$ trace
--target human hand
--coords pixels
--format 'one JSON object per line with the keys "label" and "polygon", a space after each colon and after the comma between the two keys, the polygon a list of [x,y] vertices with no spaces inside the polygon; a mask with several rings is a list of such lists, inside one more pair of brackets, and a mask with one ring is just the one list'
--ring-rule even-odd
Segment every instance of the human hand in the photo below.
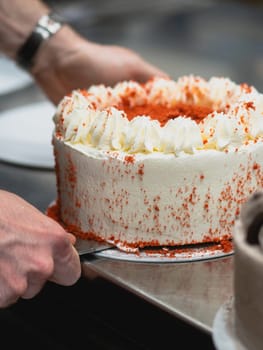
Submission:
{"label": "human hand", "polygon": [[160,70],[143,59],[136,53],[129,49],[123,47],[97,44],[84,39],[68,27],[63,27],[59,32],[41,47],[36,57],[36,63],[32,70],[33,75],[40,86],[52,102],[57,104],[63,97],[74,89],[81,88],[87,88],[93,84],[103,84],[111,86],[120,81],[125,80],[134,80],[140,82],[144,82],[154,76],[168,76]]}
{"label": "human hand", "polygon": [[73,245],[76,242],[74,236],[68,233],[57,223],[39,211],[30,204],[14,194],[0,190],[0,307],[5,307],[17,301],[20,297],[26,299],[34,297],[42,288],[47,280],[66,286],[74,284],[79,278],[81,273],[81,269],[79,257]]}

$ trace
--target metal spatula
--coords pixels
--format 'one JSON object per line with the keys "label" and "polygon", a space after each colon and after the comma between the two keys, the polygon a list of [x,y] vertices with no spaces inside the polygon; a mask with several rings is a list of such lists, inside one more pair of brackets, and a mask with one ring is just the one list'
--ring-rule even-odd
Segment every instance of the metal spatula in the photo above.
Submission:
{"label": "metal spatula", "polygon": [[94,253],[104,250],[108,249],[112,249],[115,248],[114,246],[108,243],[104,242],[100,242],[93,240],[86,240],[78,238],[77,238],[76,242],[75,247],[78,252],[78,253],[80,256],[85,254]]}

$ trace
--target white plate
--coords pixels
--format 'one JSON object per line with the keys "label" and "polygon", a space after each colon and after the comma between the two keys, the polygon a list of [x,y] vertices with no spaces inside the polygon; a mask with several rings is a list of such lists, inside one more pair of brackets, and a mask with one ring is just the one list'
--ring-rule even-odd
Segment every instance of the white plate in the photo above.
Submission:
{"label": "white plate", "polygon": [[0,95],[2,95],[18,90],[27,86],[31,84],[32,83],[32,79],[30,75],[18,67],[14,62],[7,58],[3,56],[0,56]]}
{"label": "white plate", "polygon": [[150,250],[145,249],[141,250],[137,253],[128,253],[121,251],[117,249],[111,249],[102,251],[94,254],[98,257],[103,257],[118,260],[123,260],[135,262],[188,262],[219,258],[220,257],[224,257],[233,254],[233,250],[227,253],[220,249],[212,249],[208,247],[200,246],[199,247],[189,248],[184,251],[182,249],[174,250],[176,249],[170,250],[168,248],[166,253],[162,253],[154,252],[154,248]]}
{"label": "white plate", "polygon": [[26,166],[46,168],[54,168],[54,163],[53,150],[51,142],[52,134],[54,126],[52,119],[56,108],[49,102],[44,101],[8,110],[0,113],[0,160]]}
{"label": "white plate", "polygon": [[214,319],[212,331],[212,335],[213,341],[217,350],[248,350],[241,342],[236,336],[235,332],[234,315],[234,297],[231,297],[219,308]]}

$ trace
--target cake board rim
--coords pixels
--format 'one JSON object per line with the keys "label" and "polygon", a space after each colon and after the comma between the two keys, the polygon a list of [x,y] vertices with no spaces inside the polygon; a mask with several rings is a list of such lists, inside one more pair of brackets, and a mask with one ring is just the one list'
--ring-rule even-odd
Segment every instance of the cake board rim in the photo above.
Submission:
{"label": "cake board rim", "polygon": [[125,261],[129,262],[148,263],[180,263],[195,262],[200,261],[213,260],[230,256],[234,254],[233,250],[227,253],[220,250],[214,251],[210,251],[202,247],[202,248],[197,247],[192,249],[192,251],[182,252],[175,254],[172,256],[165,255],[158,253],[155,254],[153,253],[150,254],[142,250],[138,253],[129,253],[119,250],[118,248],[114,249],[105,250],[98,252],[94,253],[95,257],[105,258],[113,260]]}

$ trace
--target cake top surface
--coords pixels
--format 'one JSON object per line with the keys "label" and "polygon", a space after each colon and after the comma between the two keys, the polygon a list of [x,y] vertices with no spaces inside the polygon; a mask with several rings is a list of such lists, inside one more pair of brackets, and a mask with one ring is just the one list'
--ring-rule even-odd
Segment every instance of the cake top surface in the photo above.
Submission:
{"label": "cake top surface", "polygon": [[207,80],[197,76],[190,75],[181,77],[176,81],[162,78],[154,78],[141,85],[134,81],[123,81],[112,87],[101,85],[95,85],[86,90],[74,90],[69,96],[65,96],[60,103],[54,117],[55,127],[55,136],[73,145],[83,145],[106,151],[121,151],[131,153],[148,153],[159,152],[177,154],[181,152],[192,154],[197,151],[211,149],[221,151],[235,151],[243,146],[263,141],[263,94],[259,93],[255,88],[246,84],[237,84],[227,78],[221,77],[213,77]]}

